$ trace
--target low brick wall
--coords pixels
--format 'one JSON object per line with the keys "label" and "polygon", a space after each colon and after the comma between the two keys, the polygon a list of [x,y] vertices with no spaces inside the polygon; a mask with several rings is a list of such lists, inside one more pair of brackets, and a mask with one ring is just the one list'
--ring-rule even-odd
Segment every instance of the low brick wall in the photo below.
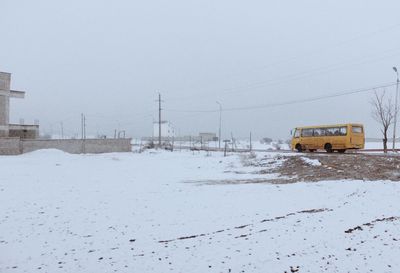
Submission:
{"label": "low brick wall", "polygon": [[21,153],[22,151],[21,143],[19,138],[0,138],[0,155],[16,155]]}
{"label": "low brick wall", "polygon": [[131,138],[125,139],[88,139],[84,140],[78,139],[61,139],[43,140],[39,139],[31,140],[27,140],[25,139],[21,140],[22,148],[23,153],[31,152],[36,150],[45,149],[56,149],[64,151],[70,153],[74,154],[87,153],[100,153],[123,152],[131,152]]}

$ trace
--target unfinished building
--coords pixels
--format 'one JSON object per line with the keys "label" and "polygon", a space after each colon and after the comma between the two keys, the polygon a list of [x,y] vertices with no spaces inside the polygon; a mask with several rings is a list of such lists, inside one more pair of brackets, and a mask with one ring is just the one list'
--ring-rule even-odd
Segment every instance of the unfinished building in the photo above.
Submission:
{"label": "unfinished building", "polygon": [[11,75],[10,73],[0,72],[0,137],[6,138],[9,137],[15,137],[23,139],[36,139],[39,134],[39,125],[33,125],[11,124],[9,123],[10,111],[10,98],[24,98],[26,93],[22,91],[10,90]]}
{"label": "unfinished building", "polygon": [[24,98],[25,92],[10,89],[11,73],[0,72],[0,155],[15,155],[42,149],[58,149],[70,153],[98,153],[121,152],[131,152],[131,138],[113,139],[39,139],[39,125],[10,124],[10,98]]}

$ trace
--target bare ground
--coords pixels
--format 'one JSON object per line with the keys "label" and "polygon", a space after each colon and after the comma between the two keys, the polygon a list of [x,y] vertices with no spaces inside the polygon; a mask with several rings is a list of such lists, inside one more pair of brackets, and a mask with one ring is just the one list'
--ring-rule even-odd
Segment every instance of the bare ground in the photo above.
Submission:
{"label": "bare ground", "polygon": [[[327,154],[323,153],[317,154],[303,153],[294,155],[286,155],[280,154],[272,157],[268,155],[262,158],[258,158],[254,155],[242,155],[242,164],[247,167],[251,166],[260,168],[262,169],[253,173],[265,174],[267,178],[247,179],[214,180],[200,181],[191,181],[204,184],[233,184],[262,183],[283,184],[301,182],[313,182],[333,180],[353,180],[376,181],[381,180],[400,181],[400,156],[391,155],[369,154]],[[272,179],[268,174],[275,174]],[[313,164],[309,161],[317,163]]]}
{"label": "bare ground", "polygon": [[[367,181],[383,180],[400,181],[400,157],[396,156],[378,155],[356,154],[305,154],[301,156],[291,156],[287,157],[283,164],[271,171],[279,173],[282,176],[294,178],[298,181],[311,181],[334,180],[369,180]],[[302,157],[318,160],[321,164],[320,166],[315,166],[306,162]]]}

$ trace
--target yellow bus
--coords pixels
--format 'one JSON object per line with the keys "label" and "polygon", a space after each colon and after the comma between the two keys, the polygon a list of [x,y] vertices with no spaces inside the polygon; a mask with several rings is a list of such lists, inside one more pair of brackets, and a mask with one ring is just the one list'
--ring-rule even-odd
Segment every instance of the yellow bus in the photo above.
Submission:
{"label": "yellow bus", "polygon": [[343,153],[349,149],[363,149],[365,142],[364,128],[362,124],[339,124],[335,125],[311,126],[294,128],[291,144],[291,150],[297,150],[298,152],[307,151],[313,152],[320,149],[324,149],[329,153],[336,151]]}

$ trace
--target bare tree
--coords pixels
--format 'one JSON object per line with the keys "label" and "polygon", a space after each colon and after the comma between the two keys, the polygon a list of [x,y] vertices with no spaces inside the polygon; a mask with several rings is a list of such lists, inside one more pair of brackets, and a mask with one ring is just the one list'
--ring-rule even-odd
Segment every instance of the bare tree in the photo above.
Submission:
{"label": "bare tree", "polygon": [[387,136],[388,130],[390,126],[393,122],[395,112],[394,107],[389,97],[388,100],[385,96],[385,90],[379,94],[375,91],[375,97],[371,100],[371,104],[373,108],[372,112],[372,116],[381,126],[381,131],[383,135],[383,145],[384,153],[387,153],[387,144],[388,140]]}

